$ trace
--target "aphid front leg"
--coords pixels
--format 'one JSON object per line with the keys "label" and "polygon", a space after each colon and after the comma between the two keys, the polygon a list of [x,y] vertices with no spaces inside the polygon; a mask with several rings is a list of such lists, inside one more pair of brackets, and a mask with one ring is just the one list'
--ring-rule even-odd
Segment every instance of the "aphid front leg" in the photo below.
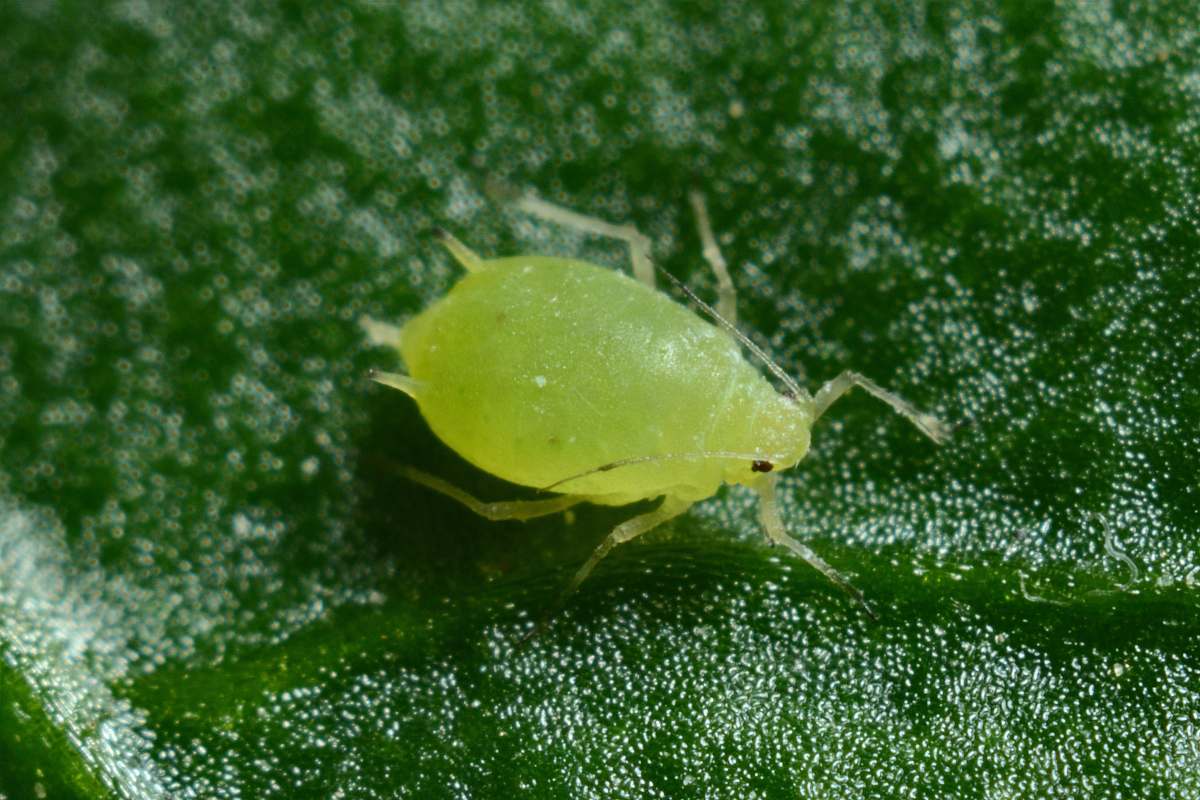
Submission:
{"label": "aphid front leg", "polygon": [[693,189],[689,194],[689,200],[693,209],[703,248],[702,253],[715,275],[717,281],[718,299],[716,307],[717,313],[731,324],[736,324],[737,318],[736,290],[712,229],[704,195],[699,190]]}
{"label": "aphid front leg", "polygon": [[692,503],[667,494],[658,508],[628,520],[618,525],[600,544],[571,580],[562,596],[563,601],[580,586],[596,566],[616,545],[627,542],[684,513],[689,509]]}
{"label": "aphid front leg", "polygon": [[630,249],[633,272],[636,277],[650,287],[655,287],[654,272],[650,257],[651,240],[630,224],[619,225],[573,211],[544,200],[531,193],[525,193],[514,203],[520,210],[548,221],[586,233],[618,239],[627,243]]}
{"label": "aphid front leg", "polygon": [[582,502],[586,498],[570,495],[565,495],[543,500],[520,501],[483,502],[461,489],[442,479],[409,466],[400,466],[399,470],[407,479],[431,489],[458,502],[480,516],[493,521],[515,520],[522,521],[561,512]]}
{"label": "aphid front leg", "polygon": [[885,389],[864,376],[852,371],[845,371],[824,385],[816,394],[814,398],[815,412],[814,421],[822,416],[831,404],[852,388],[856,386],[861,387],[873,396],[891,406],[895,411],[908,419],[926,435],[937,443],[942,444],[950,438],[951,428],[933,416],[923,412],[896,394]]}
{"label": "aphid front leg", "polygon": [[851,596],[873,620],[878,617],[867,603],[863,594],[836,570],[822,559],[811,549],[788,534],[780,513],[776,496],[776,485],[779,478],[775,475],[765,476],[755,487],[759,497],[759,520],[770,542],[783,546],[802,559]]}

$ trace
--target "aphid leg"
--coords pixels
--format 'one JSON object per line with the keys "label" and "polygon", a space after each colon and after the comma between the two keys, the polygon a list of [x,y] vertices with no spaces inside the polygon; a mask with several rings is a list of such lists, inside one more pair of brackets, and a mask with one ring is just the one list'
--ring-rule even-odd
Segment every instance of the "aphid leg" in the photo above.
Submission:
{"label": "aphid leg", "polygon": [[763,478],[755,487],[759,497],[759,516],[760,522],[769,540],[790,550],[850,595],[873,620],[878,618],[866,601],[864,595],[836,570],[822,559],[807,546],[791,537],[788,533],[779,511],[776,493],[777,475],[770,475]]}
{"label": "aphid leg", "polygon": [[692,503],[666,494],[659,507],[649,512],[632,518],[616,526],[613,530],[600,544],[571,580],[562,596],[563,601],[577,590],[599,562],[617,545],[627,542],[686,512]]}
{"label": "aphid leg", "polygon": [[387,372],[371,369],[368,374],[369,379],[381,384],[401,391],[416,399],[423,386],[422,382],[404,374]]}
{"label": "aphid leg", "polygon": [[574,576],[557,600],[543,615],[536,626],[522,637],[519,644],[524,645],[535,636],[545,630],[551,619],[590,574],[598,563],[617,545],[629,541],[682,514],[693,504],[666,494],[660,506],[654,510],[630,519],[620,524],[604,539]]}
{"label": "aphid leg", "polygon": [[434,235],[453,257],[468,271],[477,271],[482,265],[483,261],[476,253],[447,231],[439,227],[434,229]]}
{"label": "aphid leg", "polygon": [[390,346],[398,349],[400,345],[402,328],[391,324],[374,319],[368,316],[364,316],[359,319],[360,326],[363,330],[369,345],[374,346]]}
{"label": "aphid leg", "polygon": [[544,200],[531,193],[526,193],[515,202],[518,209],[535,216],[586,233],[613,238],[626,242],[630,249],[633,270],[635,277],[651,287],[655,285],[654,272],[650,257],[651,241],[630,224],[619,225],[573,211]]}
{"label": "aphid leg", "polygon": [[484,502],[444,480],[409,466],[400,466],[399,471],[408,479],[433,490],[456,501],[480,516],[493,521],[517,520],[522,521],[561,512],[584,501],[581,496],[565,495],[543,500],[521,501]]}
{"label": "aphid leg", "polygon": [[816,394],[814,398],[815,412],[814,421],[822,416],[831,404],[856,385],[891,406],[894,410],[908,419],[927,436],[940,445],[950,439],[951,427],[931,415],[923,412],[896,394],[885,389],[862,375],[852,371],[845,371],[824,385]]}
{"label": "aphid leg", "polygon": [[732,281],[726,262],[721,253],[712,229],[704,195],[696,188],[689,192],[689,200],[693,209],[703,248],[703,255],[713,271],[717,280],[718,300],[716,307],[717,313],[731,324],[736,324],[737,316],[736,289]]}

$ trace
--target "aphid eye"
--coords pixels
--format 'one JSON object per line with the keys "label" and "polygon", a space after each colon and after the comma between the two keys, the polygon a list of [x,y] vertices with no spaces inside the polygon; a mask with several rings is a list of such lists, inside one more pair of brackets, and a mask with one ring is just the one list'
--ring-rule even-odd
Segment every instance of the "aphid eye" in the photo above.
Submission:
{"label": "aphid eye", "polygon": [[773,465],[771,462],[764,460],[756,460],[752,462],[751,468],[753,472],[764,473],[771,472],[773,469]]}

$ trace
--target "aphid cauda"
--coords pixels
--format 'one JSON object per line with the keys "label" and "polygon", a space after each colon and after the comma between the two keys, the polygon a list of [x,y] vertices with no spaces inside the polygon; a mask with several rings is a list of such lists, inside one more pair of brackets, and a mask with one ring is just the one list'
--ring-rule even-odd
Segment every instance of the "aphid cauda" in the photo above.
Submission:
{"label": "aphid cauda", "polygon": [[[584,232],[621,239],[629,245],[635,277],[578,260],[536,255],[483,259],[450,234],[439,231],[438,238],[468,273],[444,296],[399,328],[366,319],[363,324],[372,342],[398,348],[409,374],[372,372],[372,379],[411,395],[436,435],[478,467],[506,480],[553,493],[545,499],[484,503],[442,480],[410,467],[404,475],[494,520],[525,519],[560,512],[582,501],[618,506],[661,496],[660,505],[615,527],[573,577],[565,594],[577,588],[608,551],[685,512],[693,503],[713,495],[723,483],[745,484],[758,494],[760,523],[770,541],[788,548],[866,606],[862,594],[811,549],[788,535],[775,498],[779,472],[797,464],[808,451],[811,427],[839,397],[856,385],[891,406],[937,443],[948,438],[949,427],[856,372],[844,372],[810,395],[736,329],[736,292],[712,231],[702,194],[690,194],[705,257],[717,277],[719,301],[713,310],[667,273],[671,281],[714,320],[710,323],[655,289],[649,240],[631,226],[609,224],[527,195],[516,201],[521,210]],[[760,359],[782,385],[779,392],[743,356],[742,347]]]}

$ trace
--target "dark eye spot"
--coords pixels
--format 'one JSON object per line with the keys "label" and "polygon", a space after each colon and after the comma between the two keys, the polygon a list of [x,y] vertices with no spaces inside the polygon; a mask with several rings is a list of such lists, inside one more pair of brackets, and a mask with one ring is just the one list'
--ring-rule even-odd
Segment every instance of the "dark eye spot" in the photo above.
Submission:
{"label": "dark eye spot", "polygon": [[765,473],[773,471],[773,465],[771,462],[764,460],[756,460],[752,462],[751,468],[753,472]]}

